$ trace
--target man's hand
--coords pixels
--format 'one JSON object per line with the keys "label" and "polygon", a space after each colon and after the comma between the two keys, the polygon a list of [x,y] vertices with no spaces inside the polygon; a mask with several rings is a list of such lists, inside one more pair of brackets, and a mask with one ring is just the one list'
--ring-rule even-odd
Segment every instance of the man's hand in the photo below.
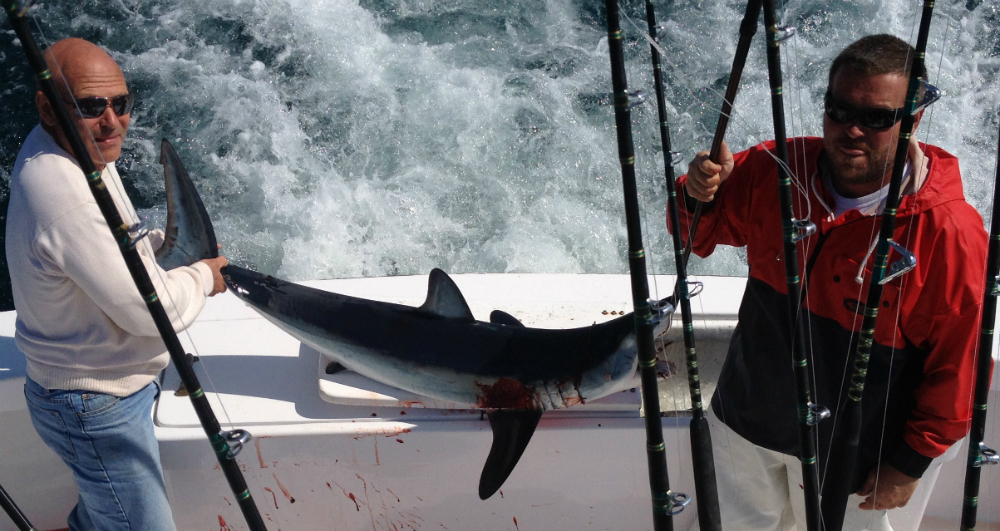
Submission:
{"label": "man's hand", "polygon": [[228,259],[224,256],[221,255],[216,258],[200,260],[211,268],[213,276],[213,288],[209,296],[213,296],[226,291],[226,285],[221,274],[220,269],[228,264]]}
{"label": "man's hand", "polygon": [[867,498],[858,507],[864,510],[887,510],[905,506],[913,494],[920,478],[913,478],[900,472],[890,465],[886,464],[871,472],[867,480],[857,494]]}
{"label": "man's hand", "polygon": [[729,176],[734,166],[733,156],[729,150],[725,142],[722,142],[720,153],[720,164],[715,164],[710,160],[708,151],[700,151],[688,166],[686,192],[693,198],[703,202],[710,202],[714,200],[714,196],[720,186]]}

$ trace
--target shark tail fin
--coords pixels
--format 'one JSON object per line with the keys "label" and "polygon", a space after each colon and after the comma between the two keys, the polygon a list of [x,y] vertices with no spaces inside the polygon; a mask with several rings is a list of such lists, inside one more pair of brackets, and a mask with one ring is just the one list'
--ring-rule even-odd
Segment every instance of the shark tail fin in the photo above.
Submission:
{"label": "shark tail fin", "polygon": [[206,258],[214,258],[218,256],[217,241],[210,218],[198,192],[176,151],[166,139],[162,139],[160,162],[164,167],[164,175],[167,209],[167,225],[163,244],[155,252],[156,261],[165,270],[188,265]]}
{"label": "shark tail fin", "polygon": [[479,487],[479,497],[484,500],[492,496],[502,485],[508,477],[519,460],[532,436],[542,414],[541,410],[523,410],[494,410],[487,412],[494,438],[490,452],[481,475]]}

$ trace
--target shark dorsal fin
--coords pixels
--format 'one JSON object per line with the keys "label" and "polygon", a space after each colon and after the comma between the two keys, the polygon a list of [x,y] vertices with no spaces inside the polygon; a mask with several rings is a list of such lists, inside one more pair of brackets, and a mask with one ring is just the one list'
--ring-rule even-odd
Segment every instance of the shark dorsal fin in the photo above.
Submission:
{"label": "shark dorsal fin", "polygon": [[502,485],[508,477],[519,460],[532,436],[542,415],[542,410],[522,410],[494,410],[486,412],[493,432],[493,443],[482,472],[479,487],[479,497],[484,500],[492,496]]}
{"label": "shark dorsal fin", "polygon": [[474,320],[473,314],[456,284],[444,271],[434,268],[429,275],[429,285],[427,299],[420,309],[427,312],[444,317],[470,320]]}
{"label": "shark dorsal fin", "polygon": [[523,323],[513,316],[500,310],[493,310],[490,315],[490,322],[494,324],[499,324],[509,326],[524,327]]}

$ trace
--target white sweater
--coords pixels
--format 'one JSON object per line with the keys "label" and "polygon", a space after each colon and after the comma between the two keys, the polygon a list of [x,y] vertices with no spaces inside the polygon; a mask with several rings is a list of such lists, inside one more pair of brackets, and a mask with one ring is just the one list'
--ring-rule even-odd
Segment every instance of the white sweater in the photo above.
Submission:
{"label": "white sweater", "polygon": [[[20,151],[12,174],[6,236],[6,249],[17,317],[15,343],[27,359],[27,375],[47,389],[88,390],[126,397],[148,385],[167,364],[169,358],[164,345],[76,160],[58,146],[51,136],[39,126],[30,133]],[[136,247],[176,331],[188,327],[202,309],[213,286],[212,270],[201,262],[167,271],[157,266],[147,237]],[[132,204],[124,192],[113,162],[101,174],[125,223],[135,223]]]}

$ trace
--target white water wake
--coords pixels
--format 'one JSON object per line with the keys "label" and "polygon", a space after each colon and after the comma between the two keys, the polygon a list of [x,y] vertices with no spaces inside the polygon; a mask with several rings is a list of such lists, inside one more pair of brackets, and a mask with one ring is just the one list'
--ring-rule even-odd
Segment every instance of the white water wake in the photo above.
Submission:
{"label": "white water wake", "polygon": [[[147,216],[162,224],[162,176],[157,166],[159,137],[171,139],[201,188],[224,250],[236,262],[292,279],[425,273],[435,266],[454,272],[623,272],[627,270],[619,168],[615,144],[603,9],[570,0],[525,1],[421,0],[210,0],[203,2],[120,0],[46,4],[35,10],[49,38],[76,35],[97,40],[114,52],[140,99],[122,166]],[[969,200],[982,212],[990,207],[1000,97],[1000,35],[996,3],[937,4],[928,59],[931,80],[949,94],[924,121],[920,137],[961,157]],[[674,2],[660,5],[674,147],[689,158],[710,143],[742,16],[743,3]],[[800,32],[783,50],[789,135],[820,134],[820,109],[829,61],[843,46],[865,34],[887,32],[912,40],[920,5],[900,0],[854,2],[830,9],[825,2],[794,0],[785,3],[780,16]],[[646,215],[645,240],[656,272],[672,272],[671,244],[663,226],[665,196],[655,109],[650,105],[633,112],[639,180]],[[751,53],[727,141],[735,150],[772,137],[762,27]],[[647,45],[626,21],[629,87],[652,90]],[[693,266],[696,273],[745,274],[741,254],[729,250]],[[644,27],[643,4],[623,3],[623,11]],[[5,43],[2,66],[13,61]]]}

